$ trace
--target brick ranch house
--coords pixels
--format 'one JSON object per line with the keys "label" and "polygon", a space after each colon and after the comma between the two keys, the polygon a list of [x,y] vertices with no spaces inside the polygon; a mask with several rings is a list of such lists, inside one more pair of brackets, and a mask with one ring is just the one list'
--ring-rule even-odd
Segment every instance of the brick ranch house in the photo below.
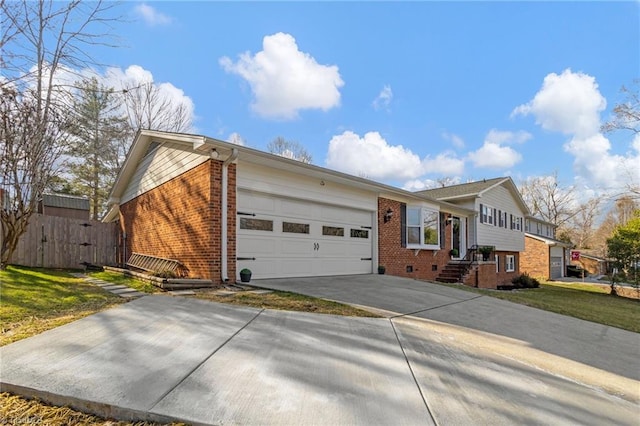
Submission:
{"label": "brick ranch house", "polygon": [[[105,222],[118,222],[120,231],[119,264],[125,264],[132,252],[179,260],[189,269],[189,277],[209,279],[217,284],[238,279],[240,269],[250,268],[253,279],[377,273],[378,265],[384,265],[388,274],[434,281],[450,273],[451,265],[470,259],[468,269],[456,279],[469,285],[493,288],[519,274],[518,252],[524,250],[524,236],[521,219],[526,209],[510,178],[495,179],[486,193],[489,201],[495,192],[505,205],[504,212],[511,211],[512,222],[488,222],[499,216],[497,210],[487,215],[487,204],[440,200],[425,193],[416,193],[203,136],[143,130],[138,133],[111,192]],[[479,244],[496,246],[496,254],[488,261],[476,261],[475,252],[467,249]]]}

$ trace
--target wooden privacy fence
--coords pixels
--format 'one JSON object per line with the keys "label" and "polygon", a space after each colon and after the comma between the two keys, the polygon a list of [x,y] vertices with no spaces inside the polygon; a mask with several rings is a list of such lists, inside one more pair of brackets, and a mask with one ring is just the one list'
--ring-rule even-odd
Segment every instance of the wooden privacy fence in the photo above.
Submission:
{"label": "wooden privacy fence", "polygon": [[98,221],[34,214],[31,218],[27,231],[20,238],[17,248],[10,263],[32,267],[63,268],[83,268],[83,262],[99,265],[116,265],[117,228],[115,223],[103,223]]}

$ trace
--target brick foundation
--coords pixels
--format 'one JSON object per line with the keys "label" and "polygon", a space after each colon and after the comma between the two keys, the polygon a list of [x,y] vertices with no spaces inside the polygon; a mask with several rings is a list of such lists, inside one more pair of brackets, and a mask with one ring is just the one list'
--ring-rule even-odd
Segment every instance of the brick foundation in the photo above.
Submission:
{"label": "brick foundation", "polygon": [[468,286],[487,289],[496,289],[498,284],[495,263],[490,261],[486,262],[482,262],[474,264],[468,274],[464,279],[463,283]]}
{"label": "brick foundation", "polygon": [[[401,244],[401,202],[383,198],[378,198],[378,220],[379,238],[378,242],[379,264],[385,266],[386,272],[391,275],[426,280],[434,280],[443,268],[450,260],[449,250],[451,249],[451,224],[447,222],[445,232],[445,243],[443,248],[439,250],[418,250],[403,248]],[[385,213],[390,208],[394,213],[390,220],[384,224]]]}

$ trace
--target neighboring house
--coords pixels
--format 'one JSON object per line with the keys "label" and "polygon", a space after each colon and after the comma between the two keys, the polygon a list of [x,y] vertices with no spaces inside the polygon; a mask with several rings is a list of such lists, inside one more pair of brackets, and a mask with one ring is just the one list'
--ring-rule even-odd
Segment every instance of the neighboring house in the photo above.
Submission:
{"label": "neighboring house", "polygon": [[566,274],[566,266],[571,244],[560,241],[555,239],[556,226],[554,224],[532,216],[527,216],[525,220],[525,249],[521,256],[521,272],[527,273],[533,277],[545,279],[545,280],[563,278]]}
{"label": "neighboring house", "polygon": [[42,199],[38,205],[38,213],[48,216],[53,216],[80,219],[90,219],[90,215],[89,211],[90,207],[89,200],[84,197],[61,194],[44,194]]}
{"label": "neighboring house", "polygon": [[575,265],[580,266],[584,269],[587,270],[590,275],[607,275],[610,271],[610,262],[606,259],[581,252],[579,261],[572,261],[571,263]]}
{"label": "neighboring house", "polygon": [[486,180],[421,191],[416,194],[434,198],[440,201],[451,203],[477,212],[477,216],[468,222],[467,239],[466,244],[462,244],[461,256],[465,256],[465,247],[474,247],[489,246],[493,247],[491,262],[495,264],[495,268],[497,285],[508,284],[515,277],[520,274],[520,257],[525,248],[524,235],[524,218],[529,215],[529,211],[512,179],[508,176]]}
{"label": "neighboring house", "polygon": [[[476,205],[472,203],[452,203],[286,158],[202,136],[143,130],[138,133],[110,195],[109,210],[103,221],[118,222],[121,232],[120,263],[124,264],[132,252],[179,260],[188,268],[189,276],[210,279],[217,283],[236,280],[242,268],[252,269],[253,279],[375,273],[380,265],[384,265],[388,274],[430,280],[436,279],[451,262],[451,248],[457,248],[459,258],[464,258],[468,245],[477,243]],[[481,230],[479,243],[500,245],[501,256],[511,256],[509,274],[517,273],[517,254],[523,243],[514,236],[493,238],[488,230]],[[471,285],[494,287],[499,282],[495,264],[488,261],[486,265],[474,264],[464,280]],[[510,181],[507,177],[486,193],[488,200],[506,190],[511,213],[521,218],[526,213],[511,193]],[[523,233],[497,224],[492,231]]]}

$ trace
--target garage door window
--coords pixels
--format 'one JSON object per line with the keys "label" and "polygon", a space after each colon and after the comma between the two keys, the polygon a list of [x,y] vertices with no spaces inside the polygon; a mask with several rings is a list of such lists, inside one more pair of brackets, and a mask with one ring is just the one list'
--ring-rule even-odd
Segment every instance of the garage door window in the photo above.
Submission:
{"label": "garage door window", "polygon": [[240,229],[252,230],[265,231],[273,231],[273,220],[258,219],[242,218],[240,220]]}
{"label": "garage door window", "polygon": [[364,238],[364,239],[368,238],[369,234],[369,232],[368,230],[358,229],[351,229],[350,232],[350,236],[353,238]]}
{"label": "garage door window", "polygon": [[310,229],[310,225],[308,224],[301,223],[283,222],[282,227],[282,232],[287,233],[309,234]]}
{"label": "garage door window", "polygon": [[323,226],[322,229],[322,234],[325,236],[338,236],[343,237],[344,235],[344,228],[340,227],[327,226]]}

